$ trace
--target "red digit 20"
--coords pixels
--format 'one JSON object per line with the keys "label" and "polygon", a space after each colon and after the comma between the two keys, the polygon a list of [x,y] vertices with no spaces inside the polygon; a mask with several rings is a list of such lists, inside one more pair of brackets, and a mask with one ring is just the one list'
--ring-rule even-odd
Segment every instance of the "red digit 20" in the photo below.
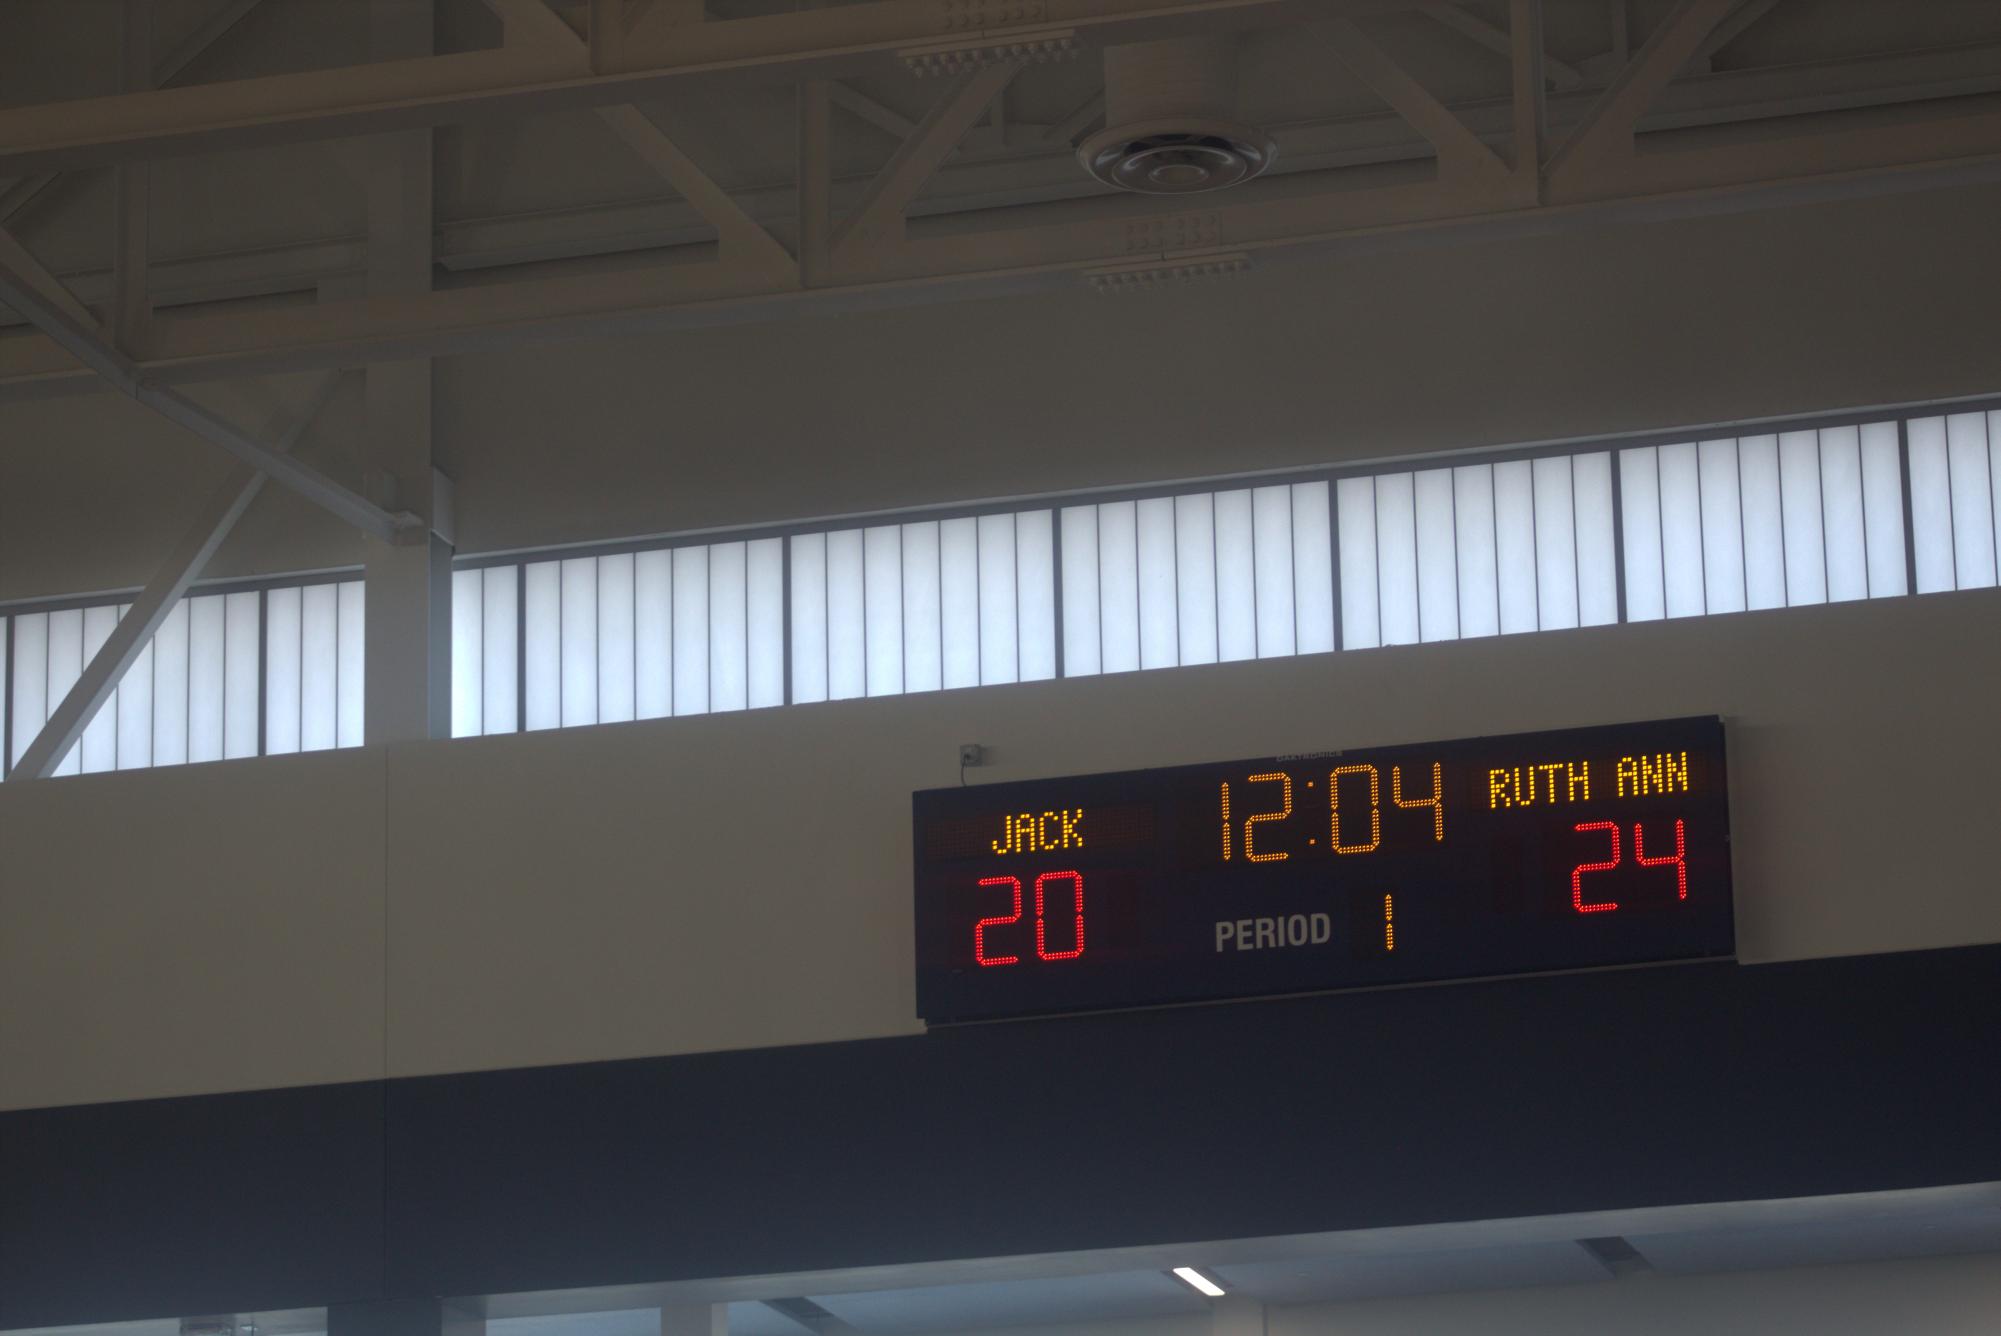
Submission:
{"label": "red digit 20", "polygon": [[[1036,877],[1034,890],[1036,951],[1039,958],[1048,961],[1076,959],[1083,955],[1085,946],[1084,880],[1080,871],[1064,870],[1044,873]],[[1020,962],[1019,955],[988,955],[984,932],[991,926],[1005,926],[1019,923],[1023,913],[1023,887],[1020,879],[1012,875],[979,879],[979,886],[1008,886],[1012,898],[1011,913],[978,919],[974,927],[975,962],[984,967],[1012,965]],[[1074,944],[1069,950],[1052,950],[1049,945],[1046,914],[1049,883],[1067,881],[1071,884]]]}

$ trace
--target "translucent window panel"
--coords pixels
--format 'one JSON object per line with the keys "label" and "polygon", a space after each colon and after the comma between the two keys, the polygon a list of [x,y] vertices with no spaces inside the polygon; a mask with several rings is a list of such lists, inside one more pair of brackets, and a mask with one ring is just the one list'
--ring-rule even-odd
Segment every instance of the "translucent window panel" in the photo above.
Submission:
{"label": "translucent window panel", "polygon": [[[265,721],[264,752],[271,754],[296,753],[300,748],[300,686],[303,663],[302,590],[294,589],[271,589],[266,596],[265,697]],[[456,689],[453,703],[455,722],[457,710]],[[454,653],[457,638],[455,624]]]}
{"label": "translucent window panel", "polygon": [[1292,513],[1291,526],[1294,566],[1294,593],[1297,653],[1316,653],[1333,651],[1335,644],[1332,545],[1329,485],[1326,481],[1295,484],[1290,488]]}
{"label": "translucent window panel", "polygon": [[485,568],[481,573],[481,646],[480,657],[481,729],[486,734],[510,733],[518,730],[520,708],[518,678],[519,593],[520,567],[511,565]]}
{"label": "translucent window panel", "polygon": [[1180,662],[1177,587],[1178,572],[1174,502],[1168,498],[1150,498],[1136,502],[1136,561],[1140,667],[1148,669],[1176,666]]}
{"label": "translucent window panel", "polygon": [[525,719],[528,730],[558,727],[563,721],[562,571],[559,561],[531,563],[524,568]]}
{"label": "translucent window panel", "polygon": [[[1990,471],[1990,452],[1987,413],[1961,413],[1946,418],[1948,466],[1952,499],[1952,527],[1957,589],[1993,586],[1997,579],[1993,480]],[[1872,593],[1877,592],[1878,583],[1872,570]],[[1869,428],[1865,428],[1865,452],[1868,444]]]}
{"label": "translucent window panel", "polygon": [[[634,674],[635,718],[642,719],[662,718],[673,714],[673,552],[666,550],[636,553],[634,557]],[[816,640],[813,653],[824,684],[824,645]],[[820,584],[817,548],[813,568],[813,590],[817,596]],[[800,609],[794,606],[795,623],[800,619]],[[811,606],[816,617],[819,607],[817,599]],[[823,627],[816,626],[816,633],[823,634]]]}
{"label": "translucent window panel", "polygon": [[1621,450],[1619,457],[1627,620],[1635,622],[1661,619],[1666,616],[1658,455],[1655,446]]}
{"label": "translucent window panel", "polygon": [[636,658],[636,595],[635,564],[633,554],[614,554],[597,559],[595,628],[596,636],[596,722],[630,721],[635,718]]}
{"label": "translucent window panel", "polygon": [[598,658],[597,653],[597,561],[592,558],[573,558],[560,562],[561,725],[567,727],[597,723]]}
{"label": "translucent window panel", "polygon": [[1577,559],[1578,602],[1581,624],[1588,626],[1613,624],[1619,619],[1610,453],[1597,452],[1573,456],[1571,461],[1574,531]]}
{"label": "translucent window panel", "polygon": [[1174,498],[1174,513],[1177,608],[1177,639],[1181,664],[1204,664],[1218,661],[1218,617],[1216,569],[1215,502],[1213,493],[1197,493]]}
{"label": "translucent window panel", "polygon": [[710,708],[709,583],[709,550],[702,547],[686,547],[673,551],[674,683],[674,713],[678,715],[706,713]]}
{"label": "translucent window panel", "polygon": [[802,703],[825,701],[828,697],[828,662],[826,605],[826,534],[797,535],[788,540],[791,581],[792,700]]}
{"label": "translucent window panel", "polygon": [[253,592],[224,595],[224,692],[223,747],[225,759],[257,756],[259,749],[259,614],[260,596]]}
{"label": "translucent window panel", "polygon": [[187,690],[188,741],[187,758],[191,763],[218,760],[224,756],[224,650],[225,632],[224,601],[221,596],[206,596],[189,599]]}
{"label": "translucent window panel", "polygon": [[1017,591],[1017,627],[1019,676],[1022,681],[1048,680],[1056,675],[1056,646],[1053,512],[1046,510],[1020,512],[1014,517]]}
{"label": "translucent window panel", "polygon": [[864,592],[866,657],[866,694],[873,696],[903,693],[904,649],[901,532],[898,526],[877,526],[864,531]]}
{"label": "translucent window panel", "polygon": [[1219,659],[1225,662],[1256,658],[1259,651],[1256,595],[1253,502],[1250,491],[1238,489],[1213,493],[1213,532],[1216,554],[1216,576]]}
{"label": "translucent window panel", "polygon": [[746,549],[746,626],[748,704],[756,709],[785,703],[783,540],[772,538],[748,542]]}
{"label": "translucent window panel", "polygon": [[1997,578],[2001,578],[2001,411],[1992,411],[1987,414],[1986,428],[1988,443],[1987,469],[1990,484],[1989,513],[1995,529]]}
{"label": "translucent window panel", "polygon": [[1419,596],[1413,475],[1403,472],[1380,475],[1374,479],[1375,503],[1376,564],[1381,640],[1382,645],[1413,644],[1420,639],[1421,611]]}
{"label": "translucent window panel", "polygon": [[1755,611],[1786,606],[1786,563],[1777,436],[1765,435],[1738,439],[1738,488],[1743,521],[1743,557],[1747,606]]}
{"label": "translucent window panel", "polygon": [[1532,502],[1534,510],[1538,625],[1542,630],[1576,628],[1581,619],[1576,566],[1576,543],[1571,460],[1566,456],[1539,458],[1531,462]]}
{"label": "translucent window panel", "polygon": [[980,584],[978,525],[973,517],[941,521],[940,536],[943,665],[942,674],[945,688],[978,686],[980,679]]}
{"label": "translucent window panel", "polygon": [[1500,629],[1499,589],[1497,579],[1492,468],[1488,464],[1453,468],[1458,630],[1461,637],[1495,635]]}
{"label": "translucent window panel", "polygon": [[709,671],[710,709],[715,710],[741,710],[748,706],[748,592],[746,543],[721,543],[708,548],[710,602]]}
{"label": "translucent window panel", "polygon": [[1868,563],[1867,582],[1871,597],[1899,596],[1908,593],[1903,516],[1903,494],[1897,424],[1890,422],[1865,424],[1860,429],[1860,452],[1864,502],[1865,542]]}
{"label": "translucent window panel", "polygon": [[[46,686],[44,713],[32,723],[37,732],[61,703],[80,674],[83,660],[83,612],[79,609],[70,609],[49,613],[47,651],[44,672]],[[73,747],[51,773],[58,775],[80,774],[80,748]]]}
{"label": "translucent window panel", "polygon": [[901,534],[903,612],[903,655],[905,688],[910,691],[934,691],[943,687],[943,636],[939,527],[935,520],[904,525]]}
{"label": "translucent window panel", "polygon": [[1778,442],[1778,466],[1788,605],[1822,604],[1827,599],[1827,570],[1821,492],[1818,435],[1813,431],[1781,432]]}
{"label": "translucent window panel", "polygon": [[1141,666],[1140,641],[1137,508],[1135,502],[1117,502],[1098,506],[1098,514],[1101,665],[1104,672],[1134,671]]}
{"label": "translucent window panel", "polygon": [[1416,595],[1420,615],[1419,630],[1422,639],[1428,641],[1455,639],[1458,634],[1457,562],[1453,480],[1451,470],[1437,469],[1418,472],[1412,479],[1416,549]]}
{"label": "translucent window panel", "polygon": [[1907,425],[1916,588],[1920,594],[1956,588],[1956,566],[1952,527],[1952,495],[1945,418],[1912,419]]}
{"label": "translucent window panel", "polygon": [[1342,603],[1341,645],[1348,650],[1382,645],[1378,590],[1375,480],[1368,478],[1343,478],[1337,482],[1337,497]]}
{"label": "translucent window panel", "polygon": [[830,699],[848,699],[866,695],[866,602],[863,537],[860,530],[845,530],[828,534],[825,577],[828,633],[828,689]]}
{"label": "translucent window panel", "polygon": [[1290,487],[1259,487],[1252,491],[1258,652],[1261,657],[1287,656],[1296,652],[1296,627],[1294,598]]}
{"label": "translucent window panel", "polygon": [[46,719],[47,711],[49,613],[27,613],[14,617],[14,644],[12,660],[12,753],[9,759],[10,767],[18,762]]}
{"label": "translucent window panel", "polygon": [[863,537],[860,530],[845,530],[827,534],[825,579],[828,635],[828,691],[830,699],[848,699],[866,695],[866,635]]}
{"label": "translucent window panel", "polygon": [[183,764],[188,760],[189,602],[184,598],[175,605],[158,627],[149,650],[152,657],[153,691],[151,765]]}
{"label": "translucent window panel", "polygon": [[1527,460],[1493,465],[1493,506],[1495,526],[1497,583],[1499,591],[1501,629],[1504,634],[1531,631],[1539,628],[1533,470]]}
{"label": "translucent window panel", "polygon": [[1859,430],[1853,426],[1820,431],[1820,473],[1829,600],[1841,601],[1865,598],[1868,594],[1868,557],[1862,481],[1862,459]]}
{"label": "translucent window panel", "polygon": [[1696,444],[1686,443],[1659,447],[1656,453],[1663,576],[1667,617],[1699,616],[1706,612],[1700,458]]}
{"label": "translucent window panel", "polygon": [[476,570],[454,571],[452,599],[452,645],[451,736],[457,739],[482,733],[483,701],[480,690],[483,664],[482,599],[483,572]]}
{"label": "translucent window panel", "polygon": [[[79,740],[77,751],[81,770],[85,773],[99,773],[116,769],[118,712],[115,690],[94,714]],[[119,620],[120,610],[111,604],[83,609],[83,643],[78,675],[103,646]]]}
{"label": "translucent window panel", "polygon": [[[115,708],[117,715],[117,765],[119,769],[145,768],[154,765],[152,745],[154,684],[153,679],[154,645],[150,640],[133,659],[107,709]],[[122,612],[129,615],[129,607]]]}
{"label": "translucent window panel", "polygon": [[343,581],[338,587],[337,674],[337,746],[344,747],[361,745],[364,740],[365,680],[365,586],[363,581]]}
{"label": "translucent window panel", "polygon": [[1018,603],[1018,581],[1015,516],[1009,515],[979,516],[977,534],[979,567],[980,645],[980,671],[982,684],[1010,683],[1019,680]]}
{"label": "translucent window panel", "polygon": [[1067,507],[1061,513],[1063,602],[1064,668],[1066,676],[1094,675],[1101,672],[1098,508],[1094,505]]}
{"label": "translucent window panel", "polygon": [[323,583],[302,588],[302,603],[300,700],[301,704],[300,743],[302,751],[334,748],[338,742],[338,679],[339,590],[337,585]]}
{"label": "translucent window panel", "polygon": [[1697,446],[1697,469],[1703,534],[1702,555],[1705,609],[1712,614],[1744,611],[1746,604],[1746,587],[1743,555],[1736,444],[1734,439],[1705,440]]}

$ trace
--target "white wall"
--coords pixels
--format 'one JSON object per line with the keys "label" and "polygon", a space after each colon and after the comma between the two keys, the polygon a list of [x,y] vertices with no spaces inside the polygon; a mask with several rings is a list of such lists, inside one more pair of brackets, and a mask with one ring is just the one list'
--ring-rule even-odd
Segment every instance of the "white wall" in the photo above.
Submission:
{"label": "white wall", "polygon": [[[435,433],[441,460],[458,481],[462,548],[478,552],[1013,495],[2001,392],[2001,330],[1990,296],[2001,281],[2001,252],[1991,244],[2001,187],[1981,187],[1473,244],[1451,242],[1264,267],[1241,279],[1150,295],[1012,297],[441,359]],[[0,405],[0,600],[140,584],[221,467],[216,452],[135,408],[102,395]],[[358,562],[359,540],[297,499],[271,487],[210,569],[214,575],[255,574]],[[364,440],[356,405],[342,400],[307,455],[345,481],[357,479]]]}
{"label": "white wall", "polygon": [[999,780],[1701,713],[1728,719],[1741,957],[1757,961],[2001,941],[2001,898],[1992,895],[1992,784],[1984,751],[1968,743],[1996,729],[2001,592],[1978,592],[1238,664],[0,786],[0,1108],[901,1034],[913,1031],[908,794],[956,781],[956,743],[989,743],[996,763],[973,778]]}

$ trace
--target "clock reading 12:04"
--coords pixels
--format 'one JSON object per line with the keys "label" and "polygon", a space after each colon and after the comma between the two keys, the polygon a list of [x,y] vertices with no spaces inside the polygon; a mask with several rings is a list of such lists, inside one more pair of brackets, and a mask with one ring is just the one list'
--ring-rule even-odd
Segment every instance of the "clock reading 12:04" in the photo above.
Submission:
{"label": "clock reading 12:04", "polygon": [[913,795],[919,1015],[944,1022],[1725,956],[1734,951],[1723,726],[1713,716],[922,792]]}

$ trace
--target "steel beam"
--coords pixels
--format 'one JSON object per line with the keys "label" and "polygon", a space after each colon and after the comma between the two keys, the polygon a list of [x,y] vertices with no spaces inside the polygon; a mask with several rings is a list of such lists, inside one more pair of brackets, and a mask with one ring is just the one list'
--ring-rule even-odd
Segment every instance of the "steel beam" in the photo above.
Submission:
{"label": "steel beam", "polygon": [[660,174],[686,202],[716,228],[724,263],[740,257],[753,267],[791,268],[792,256],[727,193],[677,143],[655,118],[657,114],[632,105],[598,109],[599,117],[615,135]]}
{"label": "steel beam", "polygon": [[905,211],[914,198],[1019,71],[1017,63],[1010,61],[988,65],[961,77],[942,94],[872,182],[859,205],[840,228],[833,242],[835,264],[844,264],[863,253],[902,241],[905,230]]}
{"label": "steel beam", "polygon": [[[642,102],[687,82],[709,90],[724,82],[778,82],[888,69],[899,50],[953,36],[944,26],[949,14],[932,0],[876,1],[735,20],[675,24],[669,7],[657,6],[605,57],[615,68],[593,73],[587,51],[523,45],[209,84],[0,110],[0,177],[138,158],[178,155],[254,145],[326,139],[570,108]],[[1291,24],[1314,19],[1405,8],[1411,0],[1044,0],[1041,26],[1060,25],[1087,42],[1121,42]]]}
{"label": "steel beam", "polygon": [[1465,123],[1394,61],[1351,21],[1337,20],[1327,26],[1337,56],[1349,70],[1425,138],[1437,153],[1441,177],[1505,177],[1510,169],[1486,143],[1468,129]]}
{"label": "steel beam", "polygon": [[[246,466],[238,466],[219,484],[126,613],[88,663],[11,772],[9,781],[46,778],[55,772],[127,672],[261,490],[268,475]],[[274,425],[274,453],[288,454],[314,421],[340,380],[339,372],[328,373],[306,404],[283,425]]]}
{"label": "steel beam", "polygon": [[[1770,118],[2001,92],[2001,44],[1979,44],[1760,70],[1714,73],[1673,83],[1639,123],[1643,141],[1656,131],[1744,123]],[[437,262],[453,272],[703,243],[714,237],[714,226],[677,197],[441,222]],[[309,291],[328,278],[361,272],[365,237],[356,235],[253,250],[151,262],[149,272],[156,311],[203,302]],[[1044,142],[1006,155],[950,158],[907,212],[910,217],[1104,195],[1103,189],[1078,170],[1066,142],[1099,115],[1100,93],[1078,108],[1081,123],[1047,132]],[[1281,126],[1281,172],[1420,159],[1431,152],[1399,116],[1386,112]],[[9,394],[20,395],[23,374],[47,376],[52,387],[74,374],[73,364],[50,345],[0,340],[0,377],[16,377]],[[760,226],[776,230],[792,228],[798,212],[794,172],[730,194]],[[1512,109],[1507,99],[1454,103],[1451,109],[1475,134],[1494,144],[1512,133]],[[93,309],[112,300],[108,269],[65,272],[60,280]],[[1582,118],[1594,93],[1553,93],[1545,99],[1549,129],[1559,134]],[[835,208],[852,208],[870,179],[853,175],[830,183]],[[168,310],[161,319],[176,321],[186,313]],[[0,326],[20,323],[0,310]]]}
{"label": "steel beam", "polygon": [[260,0],[222,0],[216,10],[173,49],[163,54],[153,67],[153,86],[160,87],[172,83],[217,42],[234,29],[259,4]]}
{"label": "steel beam", "polygon": [[[163,87],[173,82],[202,54],[231,30],[258,4],[260,0],[224,0],[221,8],[170,52],[151,66],[150,87]],[[57,173],[46,172],[15,182],[0,199],[0,225],[4,223],[39,196],[57,178]]]}
{"label": "steel beam", "polygon": [[586,40],[544,0],[484,0],[485,5],[503,24],[503,44],[514,46],[541,44],[565,51]]}
{"label": "steel beam", "polygon": [[1705,65],[1723,48],[1732,42],[1746,30],[1763,18],[1778,4],[1780,0],[1744,0],[1740,7],[1721,23],[1716,28],[1695,51],[1692,61]]}
{"label": "steel beam", "polygon": [[[914,241],[835,281],[808,268],[808,292],[774,274],[751,274],[710,264],[666,265],[447,289],[428,293],[213,315],[162,315],[158,321],[158,352],[142,365],[151,380],[185,382],[432,353],[465,352],[550,339],[756,321],[797,311],[943,300],[975,292],[1075,283],[1075,269],[1126,257],[1125,224],[1139,214],[1140,201],[1089,199],[1038,208],[1041,225]],[[1522,207],[1513,186],[1488,194],[1405,187],[1307,192],[1298,177],[1250,184],[1215,204],[1219,230],[1233,249],[1317,249],[1459,235],[1510,235],[1925,189],[2001,179],[2001,110],[1990,100],[1959,99],[1922,118],[1897,109],[1873,127],[1815,131],[1802,119],[1797,134],[1767,141],[1740,136],[1694,148],[1665,147],[1585,174],[1535,207]],[[55,392],[78,376],[44,340],[0,340],[0,382],[19,392]],[[805,143],[826,124],[823,97],[818,118],[802,112]],[[806,151],[808,203],[814,198],[814,153]],[[1492,123],[1505,129],[1506,106]]]}
{"label": "steel beam", "polygon": [[829,80],[806,80],[796,92],[798,102],[796,220],[798,238],[799,282],[807,288],[824,282],[831,263],[832,239],[832,195],[831,160],[832,104]]}
{"label": "steel beam", "polygon": [[285,455],[274,452],[246,432],[146,374],[134,359],[111,344],[87,312],[11,234],[0,228],[0,298],[38,327],[65,351],[115,389],[274,478],[348,522],[378,537],[388,538],[410,525],[412,517],[393,515],[349,489]]}
{"label": "steel beam", "polygon": [[1630,157],[1639,118],[1673,78],[1686,66],[1699,46],[1738,0],[1676,0],[1675,6],[1658,25],[1637,54],[1630,60],[1550,160],[1547,173],[1552,183],[1569,183],[1607,158]]}
{"label": "steel beam", "polygon": [[1045,140],[1071,144],[1099,123],[1105,115],[1105,94],[1101,89],[1084,100],[1067,116],[1047,129],[1043,136]]}
{"label": "steel beam", "polygon": [[588,18],[587,25],[590,68],[599,72],[616,67],[620,49],[629,35],[623,21],[622,0],[588,0]]}
{"label": "steel beam", "polygon": [[916,132],[916,123],[872,98],[839,81],[831,81],[827,90],[834,104],[852,113],[865,122],[901,141]]}
{"label": "steel beam", "polygon": [[[1455,3],[1424,3],[1420,8],[1428,16],[1488,49],[1512,60],[1516,53],[1512,31],[1504,31]],[[1573,66],[1544,53],[1542,62],[1547,78],[1559,89],[1575,88],[1584,82],[1584,75]]]}
{"label": "steel beam", "polygon": [[[364,551],[365,611],[364,739],[371,744],[448,736],[450,730],[452,551],[442,519],[449,506],[449,487],[435,469],[433,453],[434,366],[427,349],[412,356],[367,358],[364,393],[370,467],[384,490],[424,517],[423,527],[403,541],[368,540]],[[434,132],[420,128],[376,137],[367,146],[368,300],[425,296],[431,289],[434,264]],[[432,50],[435,15],[433,0],[370,0],[370,50],[377,56],[420,56]]]}
{"label": "steel beam", "polygon": [[[148,333],[151,313],[148,278],[151,165],[142,161],[119,163],[114,172],[113,298],[109,322],[114,342],[128,353],[140,353]],[[122,37],[123,79],[127,91],[138,91],[151,86],[152,0],[125,0]]]}
{"label": "steel beam", "polygon": [[1547,133],[1547,97],[1543,74],[1546,60],[1543,43],[1542,0],[1511,0],[1510,27],[1512,42],[1512,137],[1513,169],[1518,187],[1528,203],[1540,203],[1543,147]]}
{"label": "steel beam", "polygon": [[[663,176],[688,205],[715,227],[726,258],[741,257],[752,266],[790,266],[792,256],[693,160],[659,122],[657,113],[632,105],[599,107],[598,117],[623,142]],[[595,51],[606,42],[620,39],[611,29],[624,27],[614,6],[591,10],[588,35],[580,35],[542,0],[484,0],[504,24],[504,40],[510,45],[538,45],[546,49]]]}

